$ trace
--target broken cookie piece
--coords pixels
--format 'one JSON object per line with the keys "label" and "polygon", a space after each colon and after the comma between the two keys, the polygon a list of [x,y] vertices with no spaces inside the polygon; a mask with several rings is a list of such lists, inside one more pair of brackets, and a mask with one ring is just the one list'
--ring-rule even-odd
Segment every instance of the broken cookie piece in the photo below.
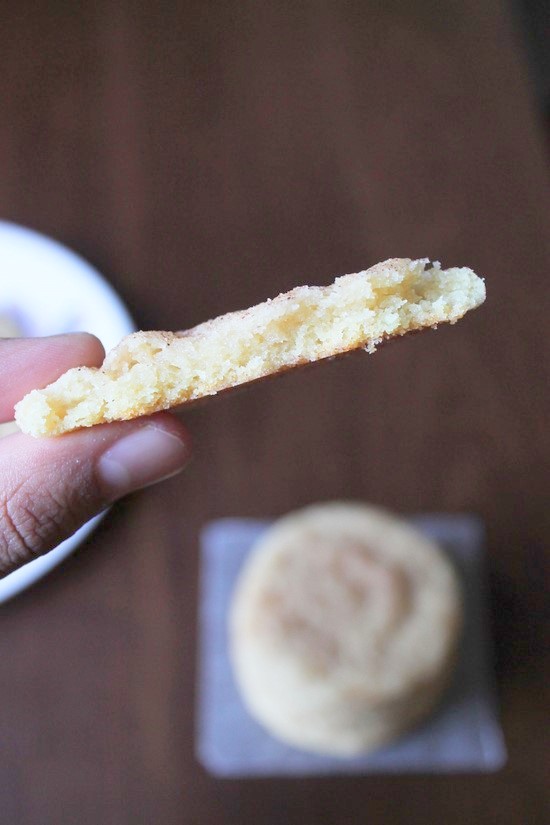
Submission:
{"label": "broken cookie piece", "polygon": [[303,286],[246,310],[226,314],[186,331],[173,333],[157,331],[137,332],[126,337],[106,357],[101,368],[80,367],[71,369],[48,387],[32,391],[16,405],[16,420],[23,431],[34,436],[49,436],[116,420],[126,420],[200,399],[292,368],[362,348],[372,353],[381,341],[446,322],[453,323],[485,300],[484,282],[469,268],[441,269],[439,262],[430,265],[428,260],[391,259],[358,273],[343,276],[327,287]]}

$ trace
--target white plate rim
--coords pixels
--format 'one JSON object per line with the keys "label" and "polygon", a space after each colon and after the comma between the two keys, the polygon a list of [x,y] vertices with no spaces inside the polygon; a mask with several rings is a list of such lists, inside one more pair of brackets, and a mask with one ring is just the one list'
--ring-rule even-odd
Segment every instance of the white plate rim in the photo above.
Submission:
{"label": "white plate rim", "polygon": [[[78,254],[54,239],[32,229],[1,219],[0,224],[0,236],[3,243],[12,236],[18,243],[23,239],[27,243],[35,246],[39,252],[57,256],[60,264],[71,268],[75,275],[93,283],[95,287],[111,305],[119,324],[117,334],[120,339],[137,328],[128,310],[120,297],[109,283],[94,267]],[[46,554],[37,558],[4,577],[0,581],[0,605],[27,589],[43,578],[69,556],[97,527],[109,510],[105,510],[88,521],[73,534]]]}

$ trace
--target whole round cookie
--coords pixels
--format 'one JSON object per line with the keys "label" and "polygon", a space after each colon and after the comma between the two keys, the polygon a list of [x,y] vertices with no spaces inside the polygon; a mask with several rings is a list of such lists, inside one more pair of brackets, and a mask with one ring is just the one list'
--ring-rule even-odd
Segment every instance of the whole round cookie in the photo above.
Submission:
{"label": "whole round cookie", "polygon": [[456,572],[437,546],[404,521],[376,508],[356,503],[327,503],[306,508],[281,518],[261,537],[241,573],[233,599],[230,618],[230,650],[236,680],[249,712],[275,736],[292,745],[315,752],[348,756],[368,751],[394,739],[430,711],[441,695],[452,669],[462,617],[461,598]]}

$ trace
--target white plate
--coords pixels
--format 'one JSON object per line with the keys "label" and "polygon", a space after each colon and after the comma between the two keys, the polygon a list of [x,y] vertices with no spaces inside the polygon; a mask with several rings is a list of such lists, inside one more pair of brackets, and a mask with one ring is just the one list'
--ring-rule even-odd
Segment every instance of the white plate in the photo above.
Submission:
{"label": "white plate", "polygon": [[[36,232],[4,221],[0,221],[0,317],[6,316],[14,320],[24,336],[40,336],[73,331],[89,331],[100,339],[107,350],[116,345],[122,337],[136,328],[123,302],[109,284],[83,259],[62,245]],[[0,604],[12,597],[45,575],[75,549],[97,525],[104,513],[92,519],[49,553],[31,562],[0,580]]]}

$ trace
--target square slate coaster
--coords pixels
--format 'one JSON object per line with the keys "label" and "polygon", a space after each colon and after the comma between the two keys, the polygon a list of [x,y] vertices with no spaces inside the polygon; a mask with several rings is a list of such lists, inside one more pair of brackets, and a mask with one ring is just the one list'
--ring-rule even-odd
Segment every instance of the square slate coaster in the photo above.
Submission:
{"label": "square slate coaster", "polygon": [[497,717],[486,606],[486,591],[484,578],[483,525],[475,516],[435,514],[414,517],[411,521],[440,545],[453,561],[462,581],[465,612],[465,622],[458,663],[452,683],[440,704],[425,722],[392,744],[367,756],[340,758],[310,754],[286,745],[275,739],[249,715],[242,702],[233,678],[228,652],[227,617],[232,594],[240,569],[255,542],[270,522],[245,519],[222,519],[206,525],[201,536],[201,571],[199,672],[197,699],[196,751],[198,760],[208,772],[218,777],[297,776],[341,774],[483,772],[498,770],[506,761],[506,749]]}

